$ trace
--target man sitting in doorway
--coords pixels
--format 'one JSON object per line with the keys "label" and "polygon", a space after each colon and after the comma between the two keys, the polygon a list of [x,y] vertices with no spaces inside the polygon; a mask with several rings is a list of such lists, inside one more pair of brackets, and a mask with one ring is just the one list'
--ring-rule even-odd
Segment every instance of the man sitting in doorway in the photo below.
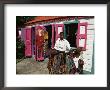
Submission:
{"label": "man sitting in doorway", "polygon": [[70,46],[69,42],[65,39],[64,38],[64,33],[62,32],[60,32],[60,39],[59,37],[55,44],[54,49],[57,50],[57,53],[62,53],[63,55],[63,61],[61,61],[61,64],[62,68],[65,67],[66,63],[66,54],[65,53],[69,51],[71,47]]}
{"label": "man sitting in doorway", "polygon": [[66,52],[70,50],[70,46],[69,42],[65,39],[64,38],[64,33],[62,32],[60,32],[60,39],[59,37],[55,44],[54,49],[55,49],[62,52]]}

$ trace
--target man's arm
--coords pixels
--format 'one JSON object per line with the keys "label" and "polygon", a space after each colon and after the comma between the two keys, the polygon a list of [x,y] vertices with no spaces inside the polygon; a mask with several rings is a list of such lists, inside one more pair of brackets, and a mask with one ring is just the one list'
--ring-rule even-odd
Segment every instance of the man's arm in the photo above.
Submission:
{"label": "man's arm", "polygon": [[70,45],[68,41],[66,41],[66,49],[69,50],[71,49]]}

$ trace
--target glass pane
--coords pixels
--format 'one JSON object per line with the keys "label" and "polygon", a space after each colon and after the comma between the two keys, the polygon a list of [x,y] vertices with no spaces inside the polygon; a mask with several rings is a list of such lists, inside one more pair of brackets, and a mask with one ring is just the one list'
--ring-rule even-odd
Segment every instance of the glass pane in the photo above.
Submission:
{"label": "glass pane", "polygon": [[85,26],[80,26],[80,34],[85,34]]}
{"label": "glass pane", "polygon": [[61,31],[62,33],[62,27],[58,27],[58,33],[59,35]]}
{"label": "glass pane", "polygon": [[79,47],[84,47],[85,43],[85,39],[79,39]]}

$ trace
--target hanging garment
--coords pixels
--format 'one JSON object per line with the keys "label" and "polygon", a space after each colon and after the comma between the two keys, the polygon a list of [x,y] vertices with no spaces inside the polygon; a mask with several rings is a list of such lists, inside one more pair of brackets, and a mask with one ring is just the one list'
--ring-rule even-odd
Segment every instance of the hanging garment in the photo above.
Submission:
{"label": "hanging garment", "polygon": [[38,48],[38,49],[43,50],[44,44],[44,37],[42,36],[37,36],[36,43],[36,44]]}

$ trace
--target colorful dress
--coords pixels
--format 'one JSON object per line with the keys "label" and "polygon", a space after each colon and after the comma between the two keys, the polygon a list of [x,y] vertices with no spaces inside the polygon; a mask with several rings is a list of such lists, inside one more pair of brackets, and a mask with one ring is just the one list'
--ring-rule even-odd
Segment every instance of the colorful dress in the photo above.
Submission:
{"label": "colorful dress", "polygon": [[37,51],[38,53],[37,54],[40,59],[41,55],[43,58],[44,54],[44,50],[43,52],[44,44],[44,37],[42,36],[37,36],[36,39],[37,37],[36,41]]}

